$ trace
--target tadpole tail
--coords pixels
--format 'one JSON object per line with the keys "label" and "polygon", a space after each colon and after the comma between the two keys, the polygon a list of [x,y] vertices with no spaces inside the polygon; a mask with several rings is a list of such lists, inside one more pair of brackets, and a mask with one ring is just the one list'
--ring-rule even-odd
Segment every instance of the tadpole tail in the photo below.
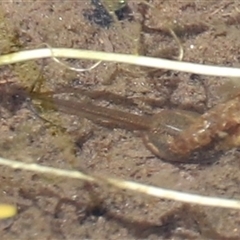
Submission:
{"label": "tadpole tail", "polygon": [[92,104],[87,101],[80,102],[68,100],[60,99],[56,97],[50,97],[40,93],[32,93],[31,96],[32,98],[40,101],[45,108],[50,109],[72,115],[83,117],[88,119],[98,124],[109,127],[116,128],[122,128],[132,130],[148,130],[150,125],[150,118],[143,116],[122,111],[99,106]]}

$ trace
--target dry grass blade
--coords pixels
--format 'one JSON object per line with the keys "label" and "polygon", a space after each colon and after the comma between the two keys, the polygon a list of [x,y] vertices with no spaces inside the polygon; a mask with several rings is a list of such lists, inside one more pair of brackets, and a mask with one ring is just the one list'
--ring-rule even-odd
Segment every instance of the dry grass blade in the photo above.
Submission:
{"label": "dry grass blade", "polygon": [[111,53],[96,51],[85,50],[65,48],[44,48],[42,49],[28,50],[0,56],[0,65],[5,65],[30,60],[44,58],[64,58],[83,59],[114,62],[125,63],[142,66],[148,67],[165,69],[185,72],[206,75],[228,77],[240,77],[240,69],[238,68],[223,67],[219,66],[214,66],[185,62],[175,61],[157,58],[124,54]]}
{"label": "dry grass blade", "polygon": [[29,164],[21,162],[0,158],[0,165],[4,165],[13,168],[36,172],[70,178],[80,179],[86,181],[99,183],[105,183],[109,184],[118,188],[125,189],[152,196],[178,201],[194,204],[209,206],[220,207],[225,208],[240,209],[240,200],[232,200],[228,199],[216,198],[209,197],[186,193],[170,190],[160,188],[146,185],[129,181],[111,178],[103,178],[93,177],[78,171],[63,170],[51,167],[43,166],[35,164]]}

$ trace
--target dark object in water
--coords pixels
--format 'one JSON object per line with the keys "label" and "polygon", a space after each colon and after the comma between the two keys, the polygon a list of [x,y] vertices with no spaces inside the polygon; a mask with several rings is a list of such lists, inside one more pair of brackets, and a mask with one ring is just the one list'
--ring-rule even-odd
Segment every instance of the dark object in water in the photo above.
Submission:
{"label": "dark object in water", "polygon": [[84,16],[88,21],[93,22],[98,25],[104,28],[109,28],[112,22],[114,22],[113,14],[115,15],[117,20],[121,20],[120,21],[125,19],[132,20],[131,11],[129,7],[124,3],[120,3],[116,6],[115,6],[116,4],[113,6],[108,7],[108,3],[103,4],[100,0],[92,0],[91,2],[95,7],[96,8],[92,11],[85,11]]}

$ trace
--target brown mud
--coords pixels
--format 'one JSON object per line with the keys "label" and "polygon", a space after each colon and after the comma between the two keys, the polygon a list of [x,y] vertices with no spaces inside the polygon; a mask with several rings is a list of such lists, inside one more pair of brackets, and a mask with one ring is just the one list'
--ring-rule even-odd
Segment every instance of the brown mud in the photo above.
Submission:
{"label": "brown mud", "polygon": [[[0,73],[0,109],[1,119],[0,132],[1,136],[0,145],[1,156],[11,159],[67,169],[83,170],[89,173],[120,178],[172,189],[206,195],[240,199],[240,155],[237,148],[215,157],[213,163],[203,164],[174,164],[162,161],[145,148],[140,137],[133,132],[119,129],[107,129],[75,116],[59,113],[44,113],[44,116],[67,129],[63,132],[44,123],[31,111],[21,88],[31,85],[38,76],[43,65],[42,77],[45,89],[54,89],[63,84],[73,87],[101,93],[107,91],[113,94],[108,96],[110,103],[100,99],[104,94],[92,95],[101,106],[107,106],[139,114],[157,113],[163,108],[175,108],[192,110],[202,113],[219,102],[221,98],[216,92],[216,87],[222,83],[225,79],[161,70],[153,71],[149,69],[111,63],[102,64],[92,71],[79,73],[64,69],[50,59],[1,67]],[[169,27],[175,32],[182,44],[184,51],[183,61],[239,67],[240,51],[239,31],[240,17],[240,6],[237,1],[220,0],[198,1],[188,0],[176,1],[152,0],[153,9],[134,0],[129,0],[129,8],[126,13],[118,13],[123,22],[113,23],[107,14],[97,10],[98,6],[97,1],[70,1],[35,1],[0,1],[0,54],[12,52],[21,49],[32,49],[44,42],[54,47],[67,47],[125,53],[133,53],[177,59],[178,55],[178,45],[169,32]],[[1,188],[0,195],[0,202],[17,204],[19,211],[15,218],[0,221],[0,239],[81,239],[85,238],[100,239],[240,239],[240,212],[235,210],[190,206],[181,203],[151,198],[72,180],[53,177],[0,167]],[[95,62],[66,60],[72,66],[85,69]],[[128,97],[136,100],[122,101]],[[118,99],[114,94],[120,95]]]}

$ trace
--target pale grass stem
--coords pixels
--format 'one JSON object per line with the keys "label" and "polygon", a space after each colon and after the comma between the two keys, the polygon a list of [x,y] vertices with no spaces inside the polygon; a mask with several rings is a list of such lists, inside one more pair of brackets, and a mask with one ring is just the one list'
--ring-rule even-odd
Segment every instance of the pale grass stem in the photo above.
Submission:
{"label": "pale grass stem", "polygon": [[96,51],[76,49],[64,48],[41,48],[43,49],[26,50],[0,56],[0,65],[5,65],[25,61],[43,58],[63,58],[82,59],[102,61],[106,61],[124,63],[142,66],[156,68],[172,70],[198,74],[215,76],[228,77],[240,77],[240,68],[235,68],[219,66],[215,66],[199,64],[180,61],[176,61],[164,59],[133,55],[125,54],[111,53]]}
{"label": "pale grass stem", "polygon": [[235,200],[203,196],[198,195],[194,194],[180,192],[147,185],[130,181],[127,181],[119,179],[104,177],[94,177],[86,174],[79,171],[66,170],[34,164],[25,163],[11,160],[3,158],[0,158],[0,165],[7,166],[14,169],[20,169],[39,173],[55,175],[55,176],[71,178],[78,179],[85,181],[97,183],[105,183],[121,189],[124,189],[160,198],[178,201],[187,203],[200,205],[207,206],[220,207],[225,208],[240,209],[240,200]]}

